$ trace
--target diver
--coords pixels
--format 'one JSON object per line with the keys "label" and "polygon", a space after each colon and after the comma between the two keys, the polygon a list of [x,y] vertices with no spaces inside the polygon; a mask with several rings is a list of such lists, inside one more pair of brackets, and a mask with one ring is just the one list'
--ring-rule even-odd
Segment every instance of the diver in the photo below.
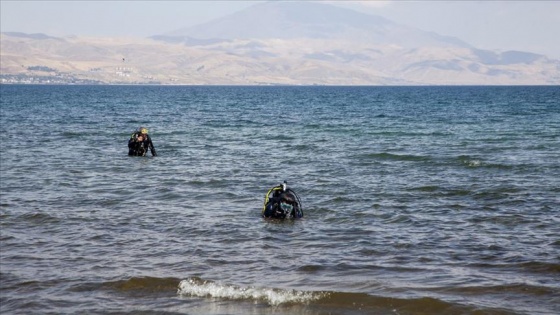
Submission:
{"label": "diver", "polygon": [[150,137],[148,134],[148,129],[144,128],[145,127],[140,127],[132,134],[128,142],[129,151],[128,155],[133,156],[146,156],[148,148],[151,152],[152,156],[157,156],[157,154]]}
{"label": "diver", "polygon": [[290,218],[294,219],[303,217],[303,211],[300,199],[296,192],[287,187],[287,183],[285,180],[282,184],[274,187],[269,190],[266,195],[262,212],[262,216],[266,218],[274,218],[281,219]]}

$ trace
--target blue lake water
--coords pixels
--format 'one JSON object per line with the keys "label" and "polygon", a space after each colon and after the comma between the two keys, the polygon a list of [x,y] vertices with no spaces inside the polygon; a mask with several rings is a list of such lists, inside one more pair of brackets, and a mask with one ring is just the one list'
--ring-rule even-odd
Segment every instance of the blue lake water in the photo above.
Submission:
{"label": "blue lake water", "polygon": [[[42,86],[1,85],[0,270],[0,311],[4,314],[353,314],[560,314],[560,87],[402,87]],[[293,221],[266,220],[260,217],[265,192],[285,180],[301,196],[305,218]],[[147,126],[159,157],[128,157],[127,140],[138,126]]]}

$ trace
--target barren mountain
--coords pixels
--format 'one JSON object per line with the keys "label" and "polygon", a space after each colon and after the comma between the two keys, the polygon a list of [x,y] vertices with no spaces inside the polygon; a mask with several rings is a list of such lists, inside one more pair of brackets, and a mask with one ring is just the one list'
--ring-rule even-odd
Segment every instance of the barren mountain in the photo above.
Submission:
{"label": "barren mountain", "polygon": [[519,51],[497,52],[477,49],[459,39],[440,35],[397,24],[386,19],[324,4],[303,2],[272,2],[260,3],[247,9],[204,24],[155,36],[149,39],[100,38],[56,38],[40,34],[3,33],[1,37],[1,71],[3,80],[26,77],[50,77],[54,82],[62,77],[101,83],[204,84],[295,84],[353,85],[498,84],[560,84],[560,61],[550,59],[542,55]]}
{"label": "barren mountain", "polygon": [[264,40],[269,39],[283,39],[287,40],[302,39],[317,39],[374,44],[379,45],[398,45],[405,48],[415,48],[423,46],[445,46],[469,47],[469,45],[455,38],[442,36],[395,23],[382,17],[360,13],[352,10],[314,2],[275,2],[271,1],[255,5],[247,9],[207,23],[192,27],[173,31],[155,38],[177,40],[183,39],[187,42],[199,40],[211,40],[215,42],[221,40],[256,39]]}

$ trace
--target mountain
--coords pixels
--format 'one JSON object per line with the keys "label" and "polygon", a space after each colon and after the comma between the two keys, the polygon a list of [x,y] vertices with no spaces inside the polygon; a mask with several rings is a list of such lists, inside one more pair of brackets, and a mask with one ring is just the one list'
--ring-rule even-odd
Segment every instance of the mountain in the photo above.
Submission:
{"label": "mountain", "polygon": [[479,49],[454,37],[444,36],[395,23],[382,17],[360,13],[322,3],[303,1],[296,2],[273,1],[257,4],[246,9],[201,25],[180,29],[146,39],[100,38],[85,38],[79,37],[57,38],[39,34],[1,33],[1,69],[3,82],[14,82],[14,77],[48,77],[56,82],[62,77],[89,82],[139,84],[215,84],[248,85],[269,84],[312,85],[481,85],[560,84],[560,61],[529,52],[513,51],[500,52]]}
{"label": "mountain", "polygon": [[30,34],[18,32],[4,32],[5,35],[15,37],[25,38],[41,40],[48,39],[55,39],[62,40],[62,39],[54,37],[49,36],[45,34],[41,33]]}
{"label": "mountain", "polygon": [[255,5],[247,9],[213,21],[193,27],[181,29],[162,35],[177,40],[178,38],[235,40],[242,39],[282,39],[286,40],[301,39],[321,39],[366,42],[374,44],[396,44],[408,48],[415,48],[420,46],[431,45],[470,47],[469,45],[455,38],[440,36],[434,33],[426,32],[409,27],[397,24],[382,17],[360,13],[352,10],[314,2],[297,2],[271,1]]}

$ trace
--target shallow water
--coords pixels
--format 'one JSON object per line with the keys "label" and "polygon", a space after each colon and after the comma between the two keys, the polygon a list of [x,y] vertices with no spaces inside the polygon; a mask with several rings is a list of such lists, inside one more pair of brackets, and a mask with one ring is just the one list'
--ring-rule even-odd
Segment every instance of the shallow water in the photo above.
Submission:
{"label": "shallow water", "polygon": [[[560,314],[560,87],[169,87],[111,86],[1,86],[1,197],[0,204],[1,276],[0,309],[3,314],[108,314],[112,313],[233,314]],[[259,217],[265,192],[284,180],[301,196],[306,217],[301,220],[280,222]],[[159,157],[127,157],[127,138],[140,125],[148,127]]]}

